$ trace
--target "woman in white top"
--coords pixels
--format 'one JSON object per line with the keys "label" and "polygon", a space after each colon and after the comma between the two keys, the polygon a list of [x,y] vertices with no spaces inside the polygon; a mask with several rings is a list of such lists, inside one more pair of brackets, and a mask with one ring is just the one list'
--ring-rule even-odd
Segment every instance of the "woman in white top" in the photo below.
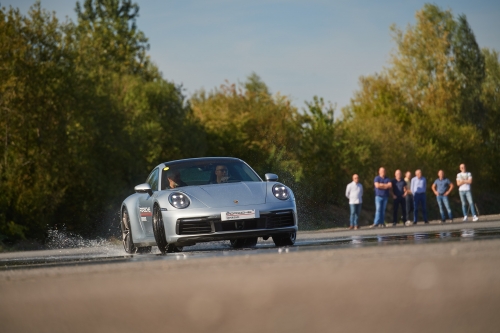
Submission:
{"label": "woman in white top", "polygon": [[346,196],[349,200],[350,210],[350,225],[349,229],[358,230],[358,221],[361,209],[362,200],[363,192],[363,186],[359,182],[359,178],[357,174],[354,174],[352,178],[353,182],[349,183],[346,188]]}

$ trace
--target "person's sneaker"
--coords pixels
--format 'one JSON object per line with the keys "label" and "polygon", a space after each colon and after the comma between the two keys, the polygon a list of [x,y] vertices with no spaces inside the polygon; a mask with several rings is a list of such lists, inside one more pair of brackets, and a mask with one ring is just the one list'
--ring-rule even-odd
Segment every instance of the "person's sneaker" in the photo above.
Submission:
{"label": "person's sneaker", "polygon": [[408,219],[405,223],[405,227],[406,226],[408,227],[412,225],[412,222],[409,220]]}
{"label": "person's sneaker", "polygon": [[463,219],[464,222],[467,221],[468,217],[466,215]]}
{"label": "person's sneaker", "polygon": [[375,224],[372,224],[372,226],[371,224],[369,228],[375,228],[379,226]]}
{"label": "person's sneaker", "polygon": [[450,218],[449,223],[453,223],[453,219],[451,219]]}
{"label": "person's sneaker", "polygon": [[358,230],[358,226],[356,226],[355,225],[354,230]]}
{"label": "person's sneaker", "polygon": [[474,214],[473,219],[474,223],[476,220],[477,222],[479,218],[475,215]]}
{"label": "person's sneaker", "polygon": [[387,226],[386,223],[383,223],[381,226],[384,228]]}

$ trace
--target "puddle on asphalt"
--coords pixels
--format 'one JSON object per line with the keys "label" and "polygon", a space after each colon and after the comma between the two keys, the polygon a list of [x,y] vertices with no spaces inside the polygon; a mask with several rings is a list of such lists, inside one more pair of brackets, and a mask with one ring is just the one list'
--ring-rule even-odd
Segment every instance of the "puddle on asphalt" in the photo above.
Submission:
{"label": "puddle on asphalt", "polygon": [[500,238],[500,228],[485,228],[483,229],[464,229],[451,231],[429,232],[415,232],[406,234],[384,235],[356,236],[344,237],[335,239],[319,240],[310,243],[306,241],[303,243],[297,241],[296,246],[302,247],[313,246],[320,246],[337,245],[358,247],[365,245],[374,245],[405,244],[444,241],[464,241],[486,239]]}

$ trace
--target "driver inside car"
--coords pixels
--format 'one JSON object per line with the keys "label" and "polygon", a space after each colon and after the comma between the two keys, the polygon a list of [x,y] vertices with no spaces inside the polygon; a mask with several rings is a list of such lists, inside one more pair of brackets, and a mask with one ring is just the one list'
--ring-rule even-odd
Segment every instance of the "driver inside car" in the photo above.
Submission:
{"label": "driver inside car", "polygon": [[186,186],[188,185],[186,183],[182,181],[179,171],[175,170],[169,170],[167,173],[167,178],[169,183],[169,187],[172,189],[179,187]]}
{"label": "driver inside car", "polygon": [[215,174],[216,178],[214,182],[212,183],[224,183],[228,181],[229,177],[228,170],[227,166],[223,165],[217,165],[215,169]]}

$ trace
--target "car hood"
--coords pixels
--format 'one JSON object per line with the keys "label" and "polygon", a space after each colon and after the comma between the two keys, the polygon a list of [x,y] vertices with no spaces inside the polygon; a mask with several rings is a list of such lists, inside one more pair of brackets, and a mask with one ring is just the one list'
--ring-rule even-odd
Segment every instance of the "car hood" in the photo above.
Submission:
{"label": "car hood", "polygon": [[264,204],[266,201],[266,182],[238,182],[236,183],[217,184],[183,187],[182,191],[189,195],[194,197],[209,207],[233,207],[249,205]]}

